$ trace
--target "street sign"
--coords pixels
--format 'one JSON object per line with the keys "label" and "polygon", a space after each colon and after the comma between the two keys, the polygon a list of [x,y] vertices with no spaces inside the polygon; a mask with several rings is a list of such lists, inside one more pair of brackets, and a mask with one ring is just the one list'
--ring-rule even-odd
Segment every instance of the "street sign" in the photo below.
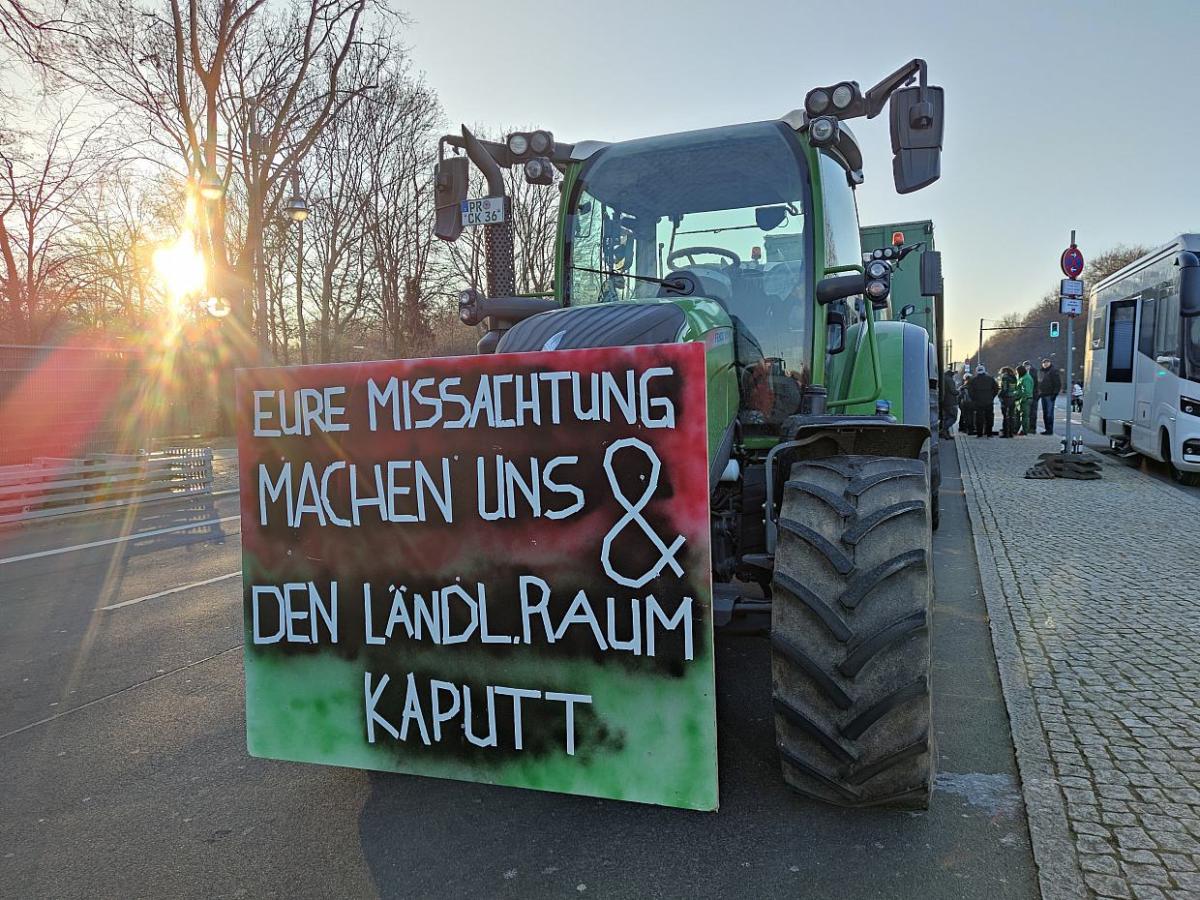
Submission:
{"label": "street sign", "polygon": [[486,197],[482,198],[464,200],[461,204],[463,227],[473,227],[481,225],[502,223],[505,219],[504,197]]}
{"label": "street sign", "polygon": [[237,383],[242,524],[243,611],[247,746],[252,756],[457,779],[706,810],[718,807],[704,347],[694,343],[242,370]]}
{"label": "street sign", "polygon": [[1078,297],[1074,297],[1060,296],[1060,313],[1072,317],[1077,316],[1082,314],[1082,299]]}
{"label": "street sign", "polygon": [[1082,253],[1073,242],[1062,254],[1060,262],[1061,268],[1064,274],[1069,279],[1078,279],[1082,273],[1084,268],[1084,259]]}
{"label": "street sign", "polygon": [[1060,334],[1060,323],[1056,321],[1052,321],[1050,324],[1050,337],[1053,339],[1057,339]]}
{"label": "street sign", "polygon": [[1060,283],[1060,295],[1066,297],[1081,298],[1084,294],[1084,285],[1082,281],[1071,279],[1062,279]]}

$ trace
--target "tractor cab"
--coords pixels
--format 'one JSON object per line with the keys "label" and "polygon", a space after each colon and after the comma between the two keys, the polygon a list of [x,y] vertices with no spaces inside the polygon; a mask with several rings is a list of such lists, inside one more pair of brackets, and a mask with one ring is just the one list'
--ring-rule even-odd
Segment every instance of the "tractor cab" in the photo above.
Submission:
{"label": "tractor cab", "polygon": [[[804,153],[794,129],[777,120],[654,137],[605,146],[588,156],[567,188],[562,266],[563,301],[570,307],[616,303],[639,304],[646,323],[664,316],[660,305],[686,297],[706,298],[717,306],[712,313],[731,329],[746,423],[778,422],[799,410],[801,393],[809,378],[812,319],[808,226],[812,193]],[[560,346],[573,346],[569,334]]]}

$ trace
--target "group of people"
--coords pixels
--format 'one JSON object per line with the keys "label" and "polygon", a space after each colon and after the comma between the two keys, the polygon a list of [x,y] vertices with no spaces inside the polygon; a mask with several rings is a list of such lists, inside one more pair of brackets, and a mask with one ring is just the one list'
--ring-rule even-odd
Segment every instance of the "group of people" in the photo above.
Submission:
{"label": "group of people", "polygon": [[950,429],[957,423],[961,433],[984,437],[996,436],[994,401],[999,397],[1001,412],[1000,437],[1008,438],[1036,433],[1037,412],[1040,405],[1044,429],[1041,434],[1053,434],[1055,402],[1062,389],[1062,377],[1049,359],[1044,359],[1038,372],[1028,360],[1017,366],[1006,366],[1000,369],[998,379],[989,373],[984,365],[978,365],[973,375],[964,374],[960,383],[951,368],[943,374],[941,396],[942,410],[941,437],[951,440]]}

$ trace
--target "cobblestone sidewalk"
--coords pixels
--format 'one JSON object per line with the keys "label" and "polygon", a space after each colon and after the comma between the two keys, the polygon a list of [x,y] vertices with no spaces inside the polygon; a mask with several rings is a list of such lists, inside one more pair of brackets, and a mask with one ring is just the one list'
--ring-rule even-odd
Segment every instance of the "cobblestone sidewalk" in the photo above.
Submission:
{"label": "cobblestone sidewalk", "polygon": [[1023,474],[1041,452],[1057,450],[1059,437],[1032,436],[1007,440],[958,436],[954,445],[959,453],[981,573],[1016,747],[1042,889],[1045,897],[1200,898],[1200,567],[1200,491],[1183,491],[1122,465],[1106,463],[1101,481],[1024,480]]}

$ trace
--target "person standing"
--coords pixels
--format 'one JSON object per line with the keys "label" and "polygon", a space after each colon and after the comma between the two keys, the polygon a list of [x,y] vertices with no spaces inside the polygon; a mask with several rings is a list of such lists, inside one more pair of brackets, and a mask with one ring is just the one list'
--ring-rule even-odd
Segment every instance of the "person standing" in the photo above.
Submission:
{"label": "person standing", "polygon": [[1037,376],[1033,364],[1027,360],[1022,363],[1022,365],[1030,376],[1032,385],[1032,392],[1029,399],[1025,413],[1026,419],[1023,424],[1025,433],[1036,433],[1036,422],[1037,412],[1038,390]]}
{"label": "person standing", "polygon": [[1017,428],[1015,412],[1016,406],[1017,379],[1014,370],[1010,367],[1003,367],[1000,371],[999,394],[1002,416],[1001,438],[1010,438],[1015,435]]}
{"label": "person standing", "polygon": [[940,385],[940,410],[939,437],[944,440],[953,440],[950,430],[954,425],[958,415],[958,395],[952,366],[942,373]]}
{"label": "person standing", "polygon": [[1042,434],[1051,436],[1054,432],[1054,415],[1056,399],[1062,388],[1061,378],[1050,359],[1043,359],[1041,365],[1041,373],[1038,381],[1037,392],[1041,406],[1044,429]]}
{"label": "person standing", "polygon": [[1017,377],[1017,384],[1016,401],[1017,411],[1016,415],[1018,426],[1016,434],[1024,437],[1027,433],[1027,423],[1031,414],[1033,390],[1033,380],[1032,375],[1027,366],[1023,364],[1017,367],[1016,371]]}
{"label": "person standing", "polygon": [[989,437],[994,436],[994,402],[999,390],[999,386],[994,378],[988,374],[985,367],[981,364],[976,367],[976,371],[969,388],[972,404],[975,409],[975,418],[978,428],[977,435],[981,437]]}
{"label": "person standing", "polygon": [[965,373],[962,380],[962,384],[959,390],[960,420],[960,433],[971,435],[978,433],[975,422],[975,408],[971,398],[970,387],[972,377],[969,373]]}
{"label": "person standing", "polygon": [[1084,391],[1081,383],[1077,381],[1072,385],[1071,402],[1071,407],[1074,412],[1082,412]]}

